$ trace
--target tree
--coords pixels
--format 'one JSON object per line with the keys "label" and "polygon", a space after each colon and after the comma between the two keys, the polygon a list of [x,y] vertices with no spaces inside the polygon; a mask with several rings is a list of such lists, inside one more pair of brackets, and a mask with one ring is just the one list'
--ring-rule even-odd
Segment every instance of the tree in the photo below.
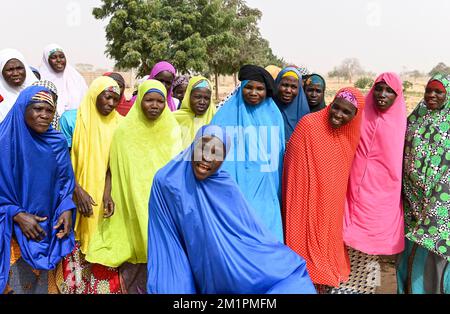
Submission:
{"label": "tree", "polygon": [[446,66],[446,64],[442,62],[441,62],[433,68],[429,73],[430,76],[433,76],[439,73],[450,75],[450,67]]}
{"label": "tree", "polygon": [[364,71],[358,59],[354,58],[348,58],[343,60],[341,64],[337,69],[341,77],[348,80],[351,84],[353,79],[356,75],[364,73]]}
{"label": "tree", "polygon": [[370,87],[374,84],[374,80],[372,78],[368,77],[361,77],[355,82],[354,86],[360,89],[366,89],[364,88]]}
{"label": "tree", "polygon": [[403,92],[406,92],[407,90],[412,88],[413,87],[413,83],[412,83],[408,81],[403,81]]}
{"label": "tree", "polygon": [[123,69],[138,68],[138,74],[142,76],[148,73],[153,64],[161,60],[169,60],[181,73],[194,72],[201,72],[207,75],[214,75],[216,79],[216,98],[218,94],[217,75],[234,73],[245,63],[267,64],[266,62],[280,61],[272,52],[268,42],[261,37],[257,24],[262,12],[256,9],[249,8],[244,0],[103,0],[101,6],[93,9],[93,15],[98,19],[112,18],[106,28],[106,35],[107,43],[106,54],[116,61],[116,67]]}

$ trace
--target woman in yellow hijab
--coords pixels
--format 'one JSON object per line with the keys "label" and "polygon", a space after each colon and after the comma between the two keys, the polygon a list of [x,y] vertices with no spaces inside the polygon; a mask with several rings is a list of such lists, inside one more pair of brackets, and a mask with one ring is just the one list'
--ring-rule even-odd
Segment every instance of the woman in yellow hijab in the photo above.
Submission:
{"label": "woman in yellow hijab", "polygon": [[58,285],[62,293],[90,294],[105,293],[120,293],[120,287],[119,278],[117,270],[106,268],[100,265],[90,264],[85,261],[84,256],[88,251],[90,243],[98,227],[102,225],[105,219],[113,213],[114,205],[108,193],[111,187],[109,171],[109,154],[113,134],[118,125],[120,117],[115,109],[120,101],[120,89],[116,81],[109,77],[99,77],[92,82],[78,110],[72,145],[71,157],[76,181],[76,186],[74,195],[78,210],[76,219],[75,230],[77,245],[73,253],[63,260],[62,267],[64,282]]}
{"label": "woman in yellow hijab", "polygon": [[148,80],[139,86],[137,100],[129,113],[116,130],[112,140],[110,156],[110,166],[112,181],[112,196],[116,209],[113,216],[103,222],[102,226],[97,229],[97,236],[92,239],[86,257],[87,261],[113,267],[119,267],[122,286],[122,292],[135,294],[146,290],[146,286],[148,219],[148,205],[153,178],[157,171],[164,166],[174,157],[182,151],[181,134],[178,124],[167,104],[167,90],[161,82],[154,80]]}
{"label": "woman in yellow hijab", "polygon": [[183,142],[182,140],[183,149],[189,146],[192,142],[198,130],[203,126],[209,124],[216,112],[216,107],[211,98],[212,92],[212,85],[204,76],[194,76],[189,81],[185,96],[184,96],[180,110],[174,112],[176,118],[180,126]]}

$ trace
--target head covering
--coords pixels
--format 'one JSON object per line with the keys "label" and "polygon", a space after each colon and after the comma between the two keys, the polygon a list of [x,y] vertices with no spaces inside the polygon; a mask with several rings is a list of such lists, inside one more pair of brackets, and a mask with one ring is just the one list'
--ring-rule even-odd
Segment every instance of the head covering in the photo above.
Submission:
{"label": "head covering", "polygon": [[282,69],[280,67],[273,65],[268,65],[265,69],[268,71],[273,78],[275,80]]}
{"label": "head covering", "polygon": [[436,80],[430,80],[427,85],[426,87],[429,88],[437,89],[445,93],[446,93],[446,90],[444,86],[440,81]]}
{"label": "head covering", "polygon": [[209,85],[209,89],[211,89],[211,84],[205,77],[201,76],[195,76],[190,79],[180,110],[179,110],[174,113],[177,120],[179,124],[181,129],[182,141],[183,148],[185,148],[191,144],[193,139],[199,128],[210,123],[212,119],[216,112],[216,108],[214,103],[212,99],[209,107],[205,114],[198,116],[192,111],[190,103],[190,97],[194,87],[196,87],[198,83],[204,82]]}
{"label": "head covering", "polygon": [[430,81],[436,80],[442,83],[446,90],[447,97],[442,108],[434,110],[428,109],[423,99],[409,117],[407,127],[403,171],[403,184],[406,236],[409,240],[450,261],[450,244],[448,236],[450,232],[449,218],[450,198],[449,168],[450,164],[450,140],[449,136],[450,124],[450,75],[436,74]]}
{"label": "head covering", "polygon": [[[162,72],[167,71],[173,74],[173,75],[175,79],[176,74],[176,70],[172,64],[166,61],[162,61],[155,64],[150,73],[149,79],[154,79],[158,74]],[[173,84],[172,87],[167,92],[167,102],[170,110],[172,111],[176,111],[176,106],[172,96],[173,96]]]}
{"label": "head covering", "polygon": [[[364,106],[364,98],[359,90],[350,87],[340,90],[337,94],[343,91],[351,92],[358,101],[358,109],[356,115],[351,121],[337,129],[332,128],[329,121],[330,106],[323,110],[305,116],[298,124],[288,143],[285,158],[283,173],[283,212],[285,220],[285,235],[287,244],[307,261],[308,271],[314,283],[337,287],[342,282],[347,281],[350,271],[349,259],[343,241],[342,232],[346,189],[353,158],[359,142],[361,122]],[[308,226],[303,229],[298,226]]]}
{"label": "head covering", "polygon": [[119,122],[120,116],[114,109],[108,116],[104,116],[99,113],[96,106],[97,97],[108,87],[114,87],[118,88],[118,84],[110,77],[101,76],[94,80],[91,84],[77,112],[76,124],[73,137],[71,155],[74,172],[77,183],[90,195],[98,206],[93,206],[93,215],[90,217],[83,217],[78,213],[75,229],[77,238],[81,243],[81,251],[86,254],[90,240],[97,228],[103,220],[103,197],[106,172],[108,168],[109,153],[113,134]]}
{"label": "head covering", "polygon": [[[120,92],[120,100],[118,106],[116,107],[116,111],[120,113],[122,116],[126,116],[130,110],[132,105],[126,100],[124,92]],[[125,81],[123,77],[120,73],[114,72],[107,72],[103,74],[103,76],[107,76],[113,78],[116,82],[121,84],[125,87],[126,85]]]}
{"label": "head covering", "polygon": [[[46,88],[54,94],[55,98],[55,106],[56,106],[58,98],[57,88],[56,87],[51,81],[45,80],[41,80],[33,83],[32,86],[42,86]],[[59,127],[60,117],[57,111],[55,111],[54,117],[52,123],[51,122],[52,127],[56,130],[59,130]]]}
{"label": "head covering", "polygon": [[[0,144],[2,148],[2,158],[0,158],[0,259],[0,291],[3,291],[7,280],[10,263],[10,246],[12,233],[19,244],[22,258],[34,269],[45,270],[50,270],[55,268],[62,258],[72,251],[75,243],[73,232],[61,240],[56,237],[57,230],[53,229],[60,215],[64,212],[72,209],[75,215],[75,205],[72,200],[72,195],[75,183],[69,155],[64,137],[50,127],[46,133],[39,134],[31,130],[27,125],[24,118],[26,109],[35,95],[42,92],[49,92],[43,87],[34,86],[27,88],[21,92],[15,104],[6,118],[0,126]],[[13,222],[13,217],[20,212],[24,212],[42,217],[48,217],[46,221],[39,223],[47,234],[42,241],[37,242],[26,237],[19,226]]]}
{"label": "head covering", "polygon": [[33,96],[30,101],[30,104],[43,103],[47,104],[55,108],[56,106],[52,94],[49,92],[51,91],[41,91]]}
{"label": "head covering", "polygon": [[39,81],[41,79],[41,75],[38,70],[39,69],[34,68],[36,67],[30,66],[31,69],[33,73]]}
{"label": "head covering", "polygon": [[285,139],[287,143],[296,126],[302,117],[310,112],[306,96],[302,87],[302,77],[296,68],[292,67],[286,67],[279,73],[275,83],[277,87],[277,95],[280,84],[283,78],[287,76],[291,76],[295,75],[299,82],[298,90],[298,94],[293,100],[290,104],[284,104],[276,95],[274,99],[283,117],[285,128]]}
{"label": "head covering", "polygon": [[267,97],[272,97],[275,93],[275,84],[274,80],[270,74],[264,68],[254,65],[243,65],[240,70],[238,77],[240,81],[255,81],[260,82],[265,84],[267,93]]}
{"label": "head covering", "polygon": [[[270,231],[281,241],[283,241],[282,224],[280,210],[280,183],[285,144],[284,123],[282,115],[271,97],[266,97],[261,103],[256,106],[247,105],[244,101],[242,91],[249,81],[245,79],[237,92],[225,103],[212,120],[211,124],[229,128],[233,131],[232,135],[232,148],[222,169],[227,171],[239,186],[250,205],[254,208],[256,214]],[[258,74],[250,73],[246,76],[255,78]],[[250,140],[244,140],[244,136],[248,136]],[[253,67],[258,71],[259,67]]]}
{"label": "head covering", "polygon": [[[348,185],[344,223],[344,239],[345,243],[355,249],[371,255],[394,255],[404,250],[404,231],[402,199],[401,201],[403,151],[406,127],[406,104],[404,99],[402,81],[398,75],[387,71],[378,77],[365,99],[366,104],[362,121],[360,142],[354,158]],[[381,112],[377,109],[374,97],[375,85],[380,82],[385,82],[397,95],[393,105],[385,112]]]}
{"label": "head covering", "polygon": [[51,44],[44,48],[42,63],[39,69],[42,79],[48,80],[54,83],[58,90],[58,103],[57,110],[60,116],[62,115],[64,111],[78,108],[87,90],[87,86],[84,79],[76,69],[67,62],[65,69],[62,73],[56,73],[48,62],[50,56],[57,51],[62,51],[65,53],[63,48],[56,44]]}
{"label": "head covering", "polygon": [[173,90],[174,90],[179,86],[186,84],[186,85],[189,84],[189,77],[186,75],[180,75],[176,77],[173,84]]}
{"label": "head covering", "polygon": [[308,276],[303,259],[277,240],[260,222],[247,202],[234,181],[225,170],[219,170],[203,181],[196,180],[192,167],[191,158],[196,143],[203,136],[216,136],[227,146],[227,129],[209,125],[202,127],[190,147],[156,174],[151,192],[149,207],[149,222],[148,273],[147,287],[148,293],[165,294],[198,294],[287,293],[316,293]]}
{"label": "head covering", "polygon": [[358,108],[358,103],[356,98],[351,91],[344,90],[342,91],[336,95],[335,99],[340,98],[345,100],[351,103],[354,107]]}
{"label": "head covering", "polygon": [[310,85],[319,85],[322,87],[323,91],[323,95],[324,95],[322,103],[315,106],[308,106],[310,107],[310,111],[311,113],[319,111],[325,108],[326,107],[325,96],[326,87],[326,83],[324,78],[318,74],[309,74],[311,75],[306,75],[305,79],[304,90]]}
{"label": "head covering", "polygon": [[[23,55],[18,51],[14,49],[5,49],[0,51],[0,94],[4,100],[0,102],[0,123],[4,119],[14,104],[20,92],[27,87],[37,80],[31,69],[27,63]],[[19,87],[13,87],[9,85],[3,77],[2,72],[5,66],[10,59],[16,59],[23,63],[26,73],[26,77],[24,83]]]}
{"label": "head covering", "polygon": [[310,73],[309,69],[304,65],[299,65],[301,66],[295,66],[302,75],[303,76],[309,75]]}
{"label": "head covering", "polygon": [[119,126],[114,134],[111,146],[110,161],[110,167],[112,179],[112,197],[115,203],[116,210],[113,216],[103,222],[102,228],[97,229],[98,235],[92,238],[86,259],[92,262],[111,267],[117,267],[126,262],[135,264],[147,262],[148,205],[153,178],[157,171],[164,166],[176,155],[182,151],[180,128],[167,106],[157,120],[151,122],[144,114],[141,104],[143,98],[148,91],[158,91],[166,97],[166,88],[161,82],[154,80],[149,80],[140,85],[136,104]]}

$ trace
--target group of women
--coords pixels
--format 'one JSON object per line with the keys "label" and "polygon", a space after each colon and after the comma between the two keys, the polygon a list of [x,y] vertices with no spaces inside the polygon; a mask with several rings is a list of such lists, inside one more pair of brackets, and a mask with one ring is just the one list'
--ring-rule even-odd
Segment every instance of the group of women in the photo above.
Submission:
{"label": "group of women", "polygon": [[450,77],[443,75],[434,76],[426,86],[424,99],[407,119],[401,78],[393,73],[381,73],[365,98],[359,89],[349,87],[339,90],[330,104],[325,104],[325,81],[319,74],[309,74],[295,66],[263,68],[255,65],[244,65],[239,72],[240,84],[221,105],[216,106],[212,99],[213,84],[203,76],[178,76],[174,66],[164,61],[157,63],[129,101],[124,97],[125,81],[118,73],[106,73],[92,82],[88,88],[80,74],[68,64],[64,50],[56,44],[44,49],[42,65],[35,76],[20,53],[11,49],[0,51],[0,115],[0,143],[3,153],[0,164],[0,291],[7,293],[66,293],[70,294],[169,293],[373,293],[376,286],[373,270],[380,255],[398,255],[397,276],[399,293],[448,293],[450,288],[450,238],[448,165],[450,158]]}

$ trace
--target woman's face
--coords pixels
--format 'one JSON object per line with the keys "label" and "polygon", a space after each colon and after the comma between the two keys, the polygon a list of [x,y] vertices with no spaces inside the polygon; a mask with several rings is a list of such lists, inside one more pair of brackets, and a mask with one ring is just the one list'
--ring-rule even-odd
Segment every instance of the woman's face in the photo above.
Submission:
{"label": "woman's face", "polygon": [[52,121],[54,117],[55,111],[55,107],[54,107],[47,103],[35,103],[30,105],[26,108],[25,115],[25,121],[28,127],[37,133],[41,134],[47,132]]}
{"label": "woman's face", "polygon": [[64,72],[66,65],[66,59],[65,55],[62,51],[58,51],[50,55],[48,60],[51,67],[56,73],[59,73]]}
{"label": "woman's face", "polygon": [[5,80],[8,84],[9,85],[13,87],[18,87],[22,86],[25,81],[26,77],[26,71],[25,67],[23,63],[17,59],[10,59],[5,65],[2,71],[2,74]]}
{"label": "woman's face", "polygon": [[210,176],[217,172],[221,166],[225,158],[225,148],[223,142],[219,138],[212,136],[204,136],[196,143],[192,157],[192,166],[194,174],[197,179],[201,181],[206,179]]}
{"label": "woman's face", "polygon": [[444,105],[447,98],[447,93],[442,91],[442,90],[435,88],[431,88],[427,86],[425,92],[424,98],[427,108],[431,110],[437,110],[441,109]]}
{"label": "woman's face", "polygon": [[243,96],[244,100],[248,105],[255,106],[259,104],[265,99],[267,94],[265,84],[261,82],[255,81],[249,81],[245,86],[243,89]]}
{"label": "woman's face", "polygon": [[191,109],[195,114],[196,115],[201,115],[205,114],[209,107],[211,102],[211,92],[212,91],[207,88],[197,88],[193,90],[192,91],[190,95],[190,105]]}
{"label": "woman's face", "polygon": [[330,106],[331,106],[329,114],[329,122],[332,128],[336,129],[341,127],[345,125],[351,121],[355,117],[357,110],[354,105],[350,102],[342,98],[336,98]]}
{"label": "woman's face", "polygon": [[378,82],[375,86],[373,96],[375,103],[377,109],[381,112],[385,112],[394,104],[396,97],[397,99],[397,95],[395,92],[389,85],[384,82]]}
{"label": "woman's face", "polygon": [[162,71],[155,76],[154,79],[159,81],[165,85],[167,91],[169,92],[172,85],[174,79],[174,75],[171,72],[167,71]]}
{"label": "woman's face", "polygon": [[186,92],[188,84],[182,84],[178,86],[173,90],[173,96],[181,101],[182,101]]}
{"label": "woman's face", "polygon": [[324,89],[321,84],[310,84],[305,87],[305,92],[306,96],[309,106],[314,107],[315,107],[323,103],[325,94]]}
{"label": "woman's face", "polygon": [[299,80],[293,77],[288,76],[283,78],[282,79],[278,87],[278,99],[284,103],[285,104],[290,104],[295,98],[298,95],[299,91]]}
{"label": "woman's face", "polygon": [[119,95],[113,92],[109,91],[103,91],[97,98],[96,105],[97,109],[100,114],[104,116],[108,116],[118,105],[120,99]]}
{"label": "woman's face", "polygon": [[152,92],[144,95],[144,96],[141,103],[141,107],[145,115],[149,120],[153,121],[159,118],[165,108],[165,98],[160,94],[156,92]]}

